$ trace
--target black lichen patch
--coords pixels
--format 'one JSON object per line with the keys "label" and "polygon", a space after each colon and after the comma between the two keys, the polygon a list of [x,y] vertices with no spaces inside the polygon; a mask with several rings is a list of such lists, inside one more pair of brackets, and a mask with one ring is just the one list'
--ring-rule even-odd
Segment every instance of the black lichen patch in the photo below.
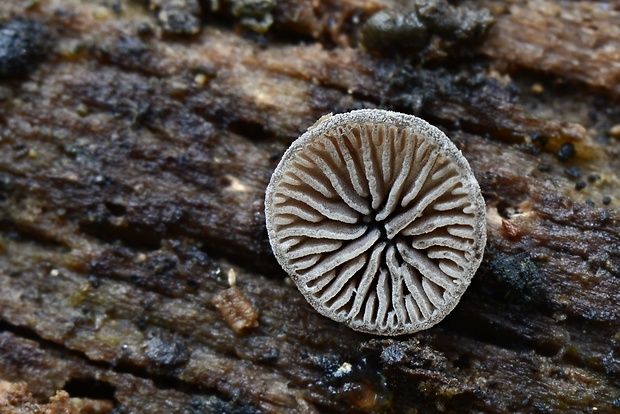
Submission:
{"label": "black lichen patch", "polygon": [[509,255],[497,250],[493,248],[487,248],[486,255],[490,260],[484,260],[482,266],[485,277],[485,286],[494,291],[494,293],[504,299],[515,303],[538,304],[542,304],[546,302],[546,293],[542,281],[543,276],[537,266],[527,254],[523,253],[516,255]]}
{"label": "black lichen patch", "polygon": [[200,3],[196,0],[151,0],[150,5],[151,9],[155,10],[155,15],[157,22],[165,34],[174,35],[194,35],[199,33],[201,25],[200,16],[201,12]]}
{"label": "black lichen patch", "polygon": [[0,78],[19,76],[31,70],[46,56],[51,44],[49,30],[43,23],[37,21],[19,18],[7,22],[0,27]]}
{"label": "black lichen patch", "polygon": [[459,46],[477,43],[485,36],[493,22],[491,14],[486,10],[475,10],[459,7],[454,7],[444,0],[415,0],[413,11],[382,10],[370,17],[362,28],[362,40],[365,47],[370,50],[380,53],[402,51],[400,52],[419,51],[426,48],[429,56],[443,56],[449,51],[453,52],[457,51]]}
{"label": "black lichen patch", "polygon": [[538,170],[542,172],[549,172],[552,170],[552,166],[548,163],[546,163],[542,162],[538,164]]}
{"label": "black lichen patch", "polygon": [[468,43],[477,42],[486,34],[493,22],[493,18],[487,9],[475,10],[462,7],[453,7],[444,0],[416,0],[418,14],[431,30],[450,40]]}
{"label": "black lichen patch", "polygon": [[574,146],[572,143],[564,143],[558,150],[556,154],[557,157],[559,161],[565,162],[573,158],[576,154]]}
{"label": "black lichen patch", "polygon": [[567,167],[564,171],[567,177],[568,177],[572,179],[576,179],[580,177],[581,175],[581,169],[577,166],[570,166],[572,167]]}
{"label": "black lichen patch", "polygon": [[375,14],[367,21],[362,30],[364,45],[369,49],[375,51],[401,49],[421,49],[427,44],[428,38],[427,28],[419,19],[416,13],[403,14],[392,11],[383,10]]}
{"label": "black lichen patch", "polygon": [[[141,37],[121,36],[118,38],[112,39],[99,45],[93,49],[94,55],[102,62],[108,64],[115,64],[125,68],[134,69],[148,72],[152,65],[152,54],[147,42],[143,41]],[[102,99],[106,95],[100,95],[98,99]]]}
{"label": "black lichen patch", "polygon": [[156,334],[145,343],[146,357],[153,363],[160,367],[175,367],[186,363],[189,359],[189,353],[186,342],[182,339],[168,334]]}

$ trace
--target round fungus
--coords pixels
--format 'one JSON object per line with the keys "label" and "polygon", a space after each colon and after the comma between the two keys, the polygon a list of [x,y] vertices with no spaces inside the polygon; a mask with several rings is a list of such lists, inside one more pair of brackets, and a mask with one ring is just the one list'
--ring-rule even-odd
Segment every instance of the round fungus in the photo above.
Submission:
{"label": "round fungus", "polygon": [[356,110],[322,118],[289,147],[273,174],[266,193],[265,208],[268,233],[275,256],[309,302],[317,311],[356,330],[383,335],[407,334],[431,327],[443,319],[457,304],[480,264],[486,241],[486,210],[479,186],[466,160],[452,142],[437,128],[414,116],[382,110]]}

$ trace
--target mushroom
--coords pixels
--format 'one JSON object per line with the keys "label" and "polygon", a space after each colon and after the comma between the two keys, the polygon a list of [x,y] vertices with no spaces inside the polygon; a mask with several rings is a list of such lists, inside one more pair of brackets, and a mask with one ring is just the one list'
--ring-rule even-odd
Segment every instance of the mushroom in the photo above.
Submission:
{"label": "mushroom", "polygon": [[486,210],[479,186],[466,160],[458,149],[440,130],[415,116],[377,109],[364,109],[322,118],[289,147],[275,170],[266,191],[265,209],[267,230],[275,257],[308,301],[319,313],[359,331],[384,335],[406,334],[429,328],[439,322],[456,306],[481,262],[486,241]]}

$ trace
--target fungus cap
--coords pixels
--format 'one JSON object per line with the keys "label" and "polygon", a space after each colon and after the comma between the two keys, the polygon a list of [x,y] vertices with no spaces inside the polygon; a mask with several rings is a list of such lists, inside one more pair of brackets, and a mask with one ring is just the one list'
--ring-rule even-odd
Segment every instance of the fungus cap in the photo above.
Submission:
{"label": "fungus cap", "polygon": [[408,334],[428,328],[439,322],[456,306],[481,262],[486,241],[486,210],[479,186],[466,160],[455,146],[440,130],[415,116],[382,110],[370,109],[323,117],[288,148],[273,174],[266,191],[265,210],[269,239],[276,258],[311,305],[320,313],[359,331],[384,335]]}

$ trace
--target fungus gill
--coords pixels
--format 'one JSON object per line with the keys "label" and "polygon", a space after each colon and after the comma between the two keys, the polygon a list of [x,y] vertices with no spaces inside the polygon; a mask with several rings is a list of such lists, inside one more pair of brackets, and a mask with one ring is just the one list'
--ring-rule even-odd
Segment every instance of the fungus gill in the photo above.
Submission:
{"label": "fungus gill", "polygon": [[454,145],[440,130],[414,116],[381,110],[358,110],[321,119],[289,147],[274,172],[266,192],[265,209],[268,233],[275,256],[309,302],[320,313],[360,331],[385,335],[407,334],[426,329],[442,320],[457,304],[480,264],[486,241],[485,203],[478,184],[466,160]]}

